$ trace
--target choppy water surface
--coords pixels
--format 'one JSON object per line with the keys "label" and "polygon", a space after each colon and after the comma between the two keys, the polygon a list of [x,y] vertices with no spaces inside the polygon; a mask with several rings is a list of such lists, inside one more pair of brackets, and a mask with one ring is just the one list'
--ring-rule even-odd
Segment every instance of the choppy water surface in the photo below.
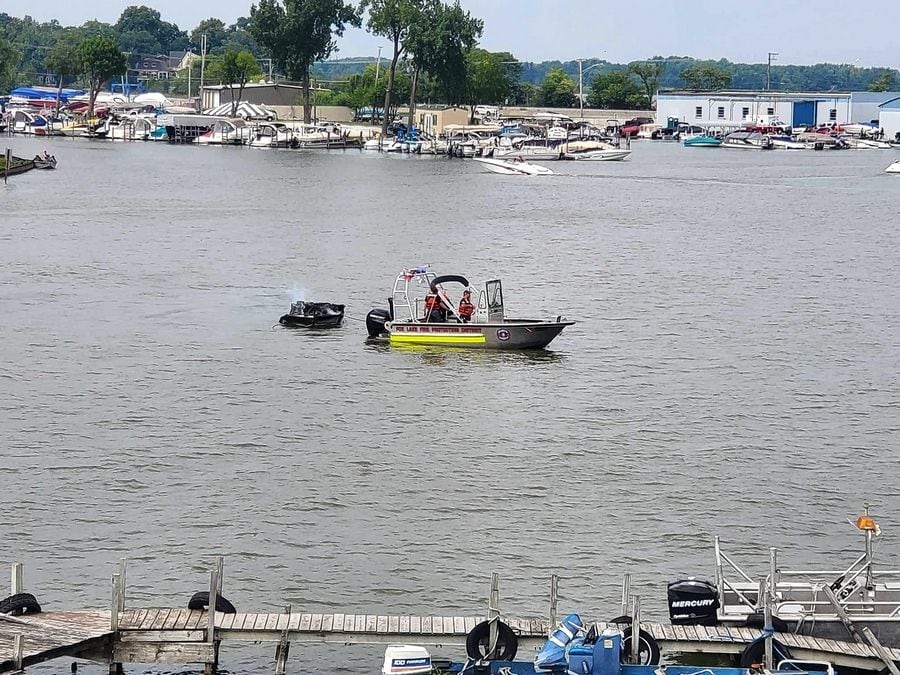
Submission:
{"label": "choppy water surface", "polygon": [[[512,613],[544,614],[550,573],[560,573],[562,606],[599,620],[616,614],[621,575],[631,571],[651,613],[662,618],[664,581],[680,573],[712,573],[711,536],[719,532],[739,560],[762,569],[767,545],[782,546],[785,565],[835,567],[851,561],[861,540],[845,521],[870,499],[886,533],[880,553],[895,569],[900,529],[897,468],[900,343],[900,179],[882,174],[894,152],[744,153],[644,143],[627,163],[557,163],[548,179],[486,175],[472,162],[427,158],[15,139],[8,142],[25,156],[47,145],[60,159],[60,169],[14,177],[0,192],[0,478],[5,488],[0,527],[6,546],[1,562],[25,561],[27,585],[47,607],[105,606],[114,562],[128,555],[130,605],[181,604],[205,583],[214,554],[226,554],[226,594],[240,609],[433,613],[482,611],[491,570],[500,571],[502,606]],[[340,331],[314,334],[271,328],[295,296],[346,303],[353,318],[381,305],[399,268],[425,263],[475,279],[502,276],[511,313],[567,316],[580,321],[540,354],[395,349],[365,345],[363,325],[350,319]],[[376,671],[381,648],[296,650],[306,670]],[[269,672],[271,650],[227,649],[222,666],[243,672]]]}

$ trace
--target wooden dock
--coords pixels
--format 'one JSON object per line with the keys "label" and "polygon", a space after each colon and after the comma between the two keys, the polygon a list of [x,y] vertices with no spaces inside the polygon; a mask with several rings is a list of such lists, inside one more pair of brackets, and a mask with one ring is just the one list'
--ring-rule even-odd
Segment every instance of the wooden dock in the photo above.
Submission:
{"label": "wooden dock", "polygon": [[[0,673],[21,671],[25,667],[61,657],[81,658],[108,664],[112,673],[120,673],[123,663],[203,664],[207,673],[216,671],[220,642],[276,643],[276,675],[284,675],[291,643],[378,644],[396,643],[417,644],[446,649],[444,656],[465,659],[465,636],[489,616],[500,616],[520,638],[519,659],[531,659],[556,624],[555,581],[551,584],[551,612],[547,618],[516,618],[499,615],[499,578],[493,574],[488,612],[483,616],[411,615],[381,615],[358,613],[312,613],[291,611],[290,607],[279,613],[227,613],[181,608],[153,608],[125,609],[124,562],[113,578],[111,610],[59,612],[47,612],[19,617],[0,616]],[[758,629],[725,627],[681,626],[641,622],[641,629],[654,637],[664,651],[719,654],[738,654],[761,633]],[[833,665],[880,671],[886,658],[900,662],[900,649],[886,649],[882,654],[867,644],[780,633],[774,636],[789,648],[797,659],[829,660]],[[211,576],[210,589],[213,604],[221,589],[221,559]],[[381,656],[373,653],[373,663]],[[17,592],[21,591],[21,573]]]}

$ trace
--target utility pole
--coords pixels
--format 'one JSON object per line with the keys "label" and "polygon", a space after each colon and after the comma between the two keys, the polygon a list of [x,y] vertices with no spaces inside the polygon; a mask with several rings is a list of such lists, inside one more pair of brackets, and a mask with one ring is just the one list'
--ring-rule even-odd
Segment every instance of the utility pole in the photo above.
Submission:
{"label": "utility pole", "polygon": [[378,55],[376,63],[375,85],[377,85],[379,77],[380,65],[382,49],[382,46],[378,46]]}
{"label": "utility pole", "polygon": [[771,83],[771,69],[772,61],[777,59],[778,53],[768,52],[767,78],[766,81],[766,90],[769,91]]}
{"label": "utility pole", "polygon": [[579,58],[575,60],[577,60],[579,68],[579,99],[580,117],[583,121],[584,117],[583,111],[584,107],[583,86],[583,58]]}
{"label": "utility pole", "polygon": [[203,100],[202,98],[203,94],[205,71],[205,59],[207,47],[207,35],[203,34],[201,38],[201,63],[200,86],[200,110],[203,111]]}

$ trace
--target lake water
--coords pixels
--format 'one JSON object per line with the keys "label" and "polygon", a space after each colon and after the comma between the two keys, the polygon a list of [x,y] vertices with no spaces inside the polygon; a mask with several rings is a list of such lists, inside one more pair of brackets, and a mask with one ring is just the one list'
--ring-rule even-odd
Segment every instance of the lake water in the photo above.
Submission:
{"label": "lake water", "polygon": [[[0,192],[0,474],[5,489],[0,528],[6,547],[0,563],[25,562],[27,586],[48,609],[107,606],[113,565],[127,555],[129,606],[180,605],[206,585],[214,555],[225,555],[225,595],[242,611],[326,611],[447,614],[483,612],[491,570],[501,573],[501,607],[512,614],[545,615],[550,574],[560,574],[560,608],[598,621],[617,615],[622,574],[631,572],[647,618],[663,619],[665,581],[683,574],[712,575],[711,537],[718,532],[732,555],[755,571],[765,569],[767,546],[780,546],[785,566],[841,569],[854,559],[862,539],[847,522],[869,500],[885,531],[879,556],[893,569],[900,549],[900,490],[897,483],[900,393],[900,179],[882,173],[895,152],[739,152],[642,143],[625,163],[555,163],[552,178],[484,174],[474,162],[433,158],[5,138],[19,156],[48,147],[59,158],[59,169],[14,177]],[[365,344],[361,317],[384,301],[399,269],[424,263],[477,280],[501,276],[510,313],[577,319],[544,353],[503,353],[434,349],[403,350]],[[383,647],[295,647],[289,668],[314,672],[376,672]],[[297,297],[346,303],[348,319],[339,331],[314,333],[272,327]],[[224,669],[270,673],[274,647],[223,649]]]}

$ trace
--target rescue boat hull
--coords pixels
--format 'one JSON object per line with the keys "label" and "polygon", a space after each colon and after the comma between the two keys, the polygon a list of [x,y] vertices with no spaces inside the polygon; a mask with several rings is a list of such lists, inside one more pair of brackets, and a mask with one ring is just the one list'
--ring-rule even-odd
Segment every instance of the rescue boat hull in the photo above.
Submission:
{"label": "rescue boat hull", "polygon": [[388,323],[385,327],[390,343],[400,345],[419,345],[511,350],[534,349],[544,349],[568,326],[573,325],[574,321],[559,320],[554,322],[508,319],[501,323],[464,323],[408,322]]}

